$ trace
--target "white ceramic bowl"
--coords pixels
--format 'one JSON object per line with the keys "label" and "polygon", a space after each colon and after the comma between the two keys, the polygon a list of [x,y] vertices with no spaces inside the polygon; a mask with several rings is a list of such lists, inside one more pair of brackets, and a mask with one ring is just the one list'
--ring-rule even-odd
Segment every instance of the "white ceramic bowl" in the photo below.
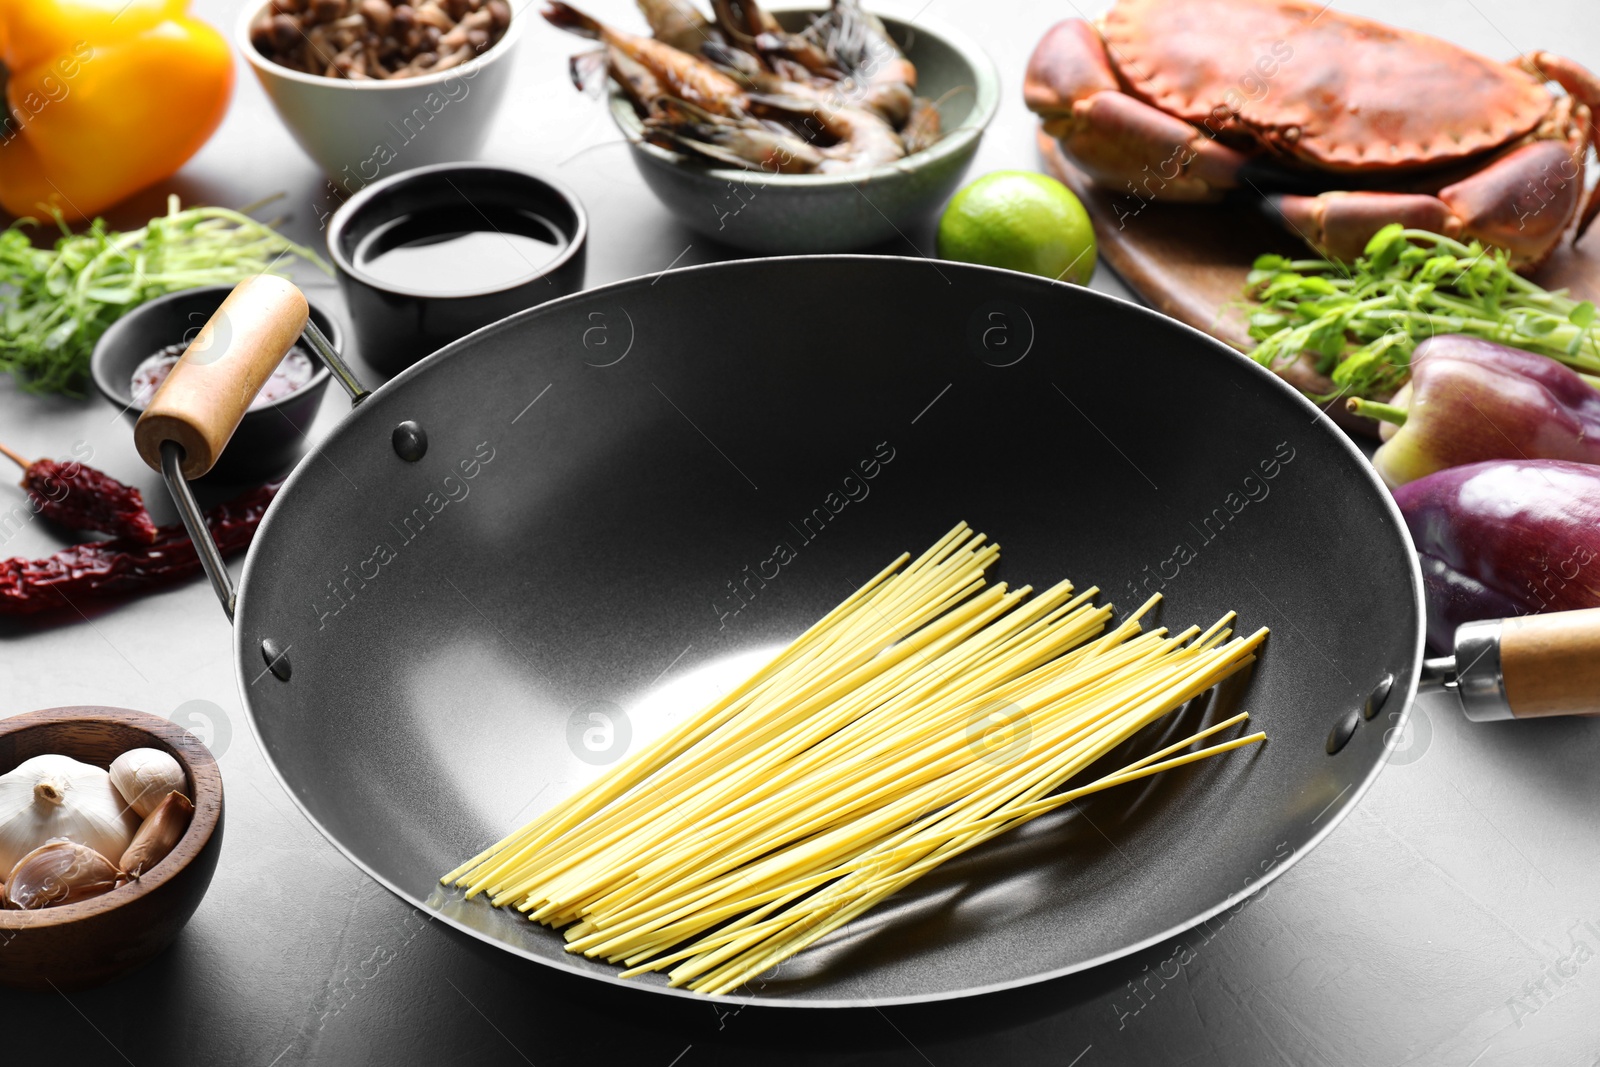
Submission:
{"label": "white ceramic bowl", "polygon": [[236,28],[236,41],[281,118],[302,149],[346,192],[353,192],[376,179],[418,166],[475,159],[486,142],[492,119],[505,94],[513,70],[509,60],[532,13],[525,9],[514,15],[503,37],[477,58],[446,71],[400,80],[349,80],[308,74],[271,62],[250,42],[250,24],[265,5],[252,0],[241,12]]}

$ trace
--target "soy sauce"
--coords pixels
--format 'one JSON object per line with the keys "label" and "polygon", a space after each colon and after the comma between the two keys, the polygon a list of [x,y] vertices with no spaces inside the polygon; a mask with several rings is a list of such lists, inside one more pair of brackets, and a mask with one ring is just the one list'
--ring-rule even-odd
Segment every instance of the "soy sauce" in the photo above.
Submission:
{"label": "soy sauce", "polygon": [[567,244],[564,234],[544,217],[523,209],[485,204],[479,207],[428,208],[384,223],[362,239],[355,250],[354,263],[364,273],[381,284],[424,293],[462,293],[497,289],[537,274],[563,254]]}

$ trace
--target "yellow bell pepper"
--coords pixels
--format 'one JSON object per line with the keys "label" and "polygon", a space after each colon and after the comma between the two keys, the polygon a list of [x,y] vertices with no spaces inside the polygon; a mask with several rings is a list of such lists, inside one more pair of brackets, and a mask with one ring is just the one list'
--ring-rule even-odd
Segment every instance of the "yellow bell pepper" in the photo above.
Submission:
{"label": "yellow bell pepper", "polygon": [[0,80],[10,114],[0,113],[0,205],[13,215],[32,215],[53,207],[72,220],[90,217],[143,188],[171,176],[204,144],[224,117],[233,85],[233,63],[228,43],[214,28],[186,14],[187,0],[0,0]]}

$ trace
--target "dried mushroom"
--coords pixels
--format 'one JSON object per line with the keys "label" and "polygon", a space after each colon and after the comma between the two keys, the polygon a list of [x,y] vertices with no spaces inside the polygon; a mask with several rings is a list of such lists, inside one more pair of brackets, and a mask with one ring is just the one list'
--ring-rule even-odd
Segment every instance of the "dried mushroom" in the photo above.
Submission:
{"label": "dried mushroom", "polygon": [[346,79],[400,79],[452,69],[485,52],[503,37],[512,18],[508,0],[424,0],[416,4],[389,0],[271,0],[251,22],[250,41],[263,56],[277,64],[309,74]]}

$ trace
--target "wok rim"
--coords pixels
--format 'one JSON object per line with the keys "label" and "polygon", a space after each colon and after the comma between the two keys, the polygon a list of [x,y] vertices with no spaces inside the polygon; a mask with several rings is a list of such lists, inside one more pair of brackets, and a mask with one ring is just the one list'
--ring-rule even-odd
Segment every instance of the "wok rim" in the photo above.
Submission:
{"label": "wok rim", "polygon": [[[1373,784],[1401,738],[1415,704],[1425,650],[1426,628],[1421,572],[1414,542],[1392,495],[1364,453],[1329,417],[1292,385],[1250,357],[1202,331],[1123,297],[1040,277],[1043,284],[1077,290],[1092,300],[1121,306],[1123,312],[1153,318],[1249,367],[1245,372],[1269,380],[1267,386],[1287,393],[1346,450],[1380,497],[1405,546],[1411,608],[1417,635],[1403,689],[1404,702],[1383,746],[1357,784],[1334,799],[1339,806],[1327,823],[1287,858],[1238,891],[1183,922],[1099,956],[1028,976],[953,990],[875,998],[816,998],[725,994],[713,997],[692,990],[624,980],[616,973],[599,973],[532,953],[491,936],[418,901],[360,859],[320,822],[291,787],[265,742],[249,698],[245,653],[239,623],[254,576],[254,541],[248,549],[238,584],[232,639],[237,685],[250,731],[270,771],[302,815],[347,860],[402,901],[463,935],[541,966],[622,989],[701,1002],[719,1002],[787,1009],[855,1009],[942,1002],[1016,989],[1080,973],[1132,955],[1171,939],[1242,903],[1278,879],[1318,845],[1349,815]],[[697,265],[631,277],[553,299],[484,326],[434,352],[373,390],[372,395],[400,390],[425,370],[475,346],[483,337],[566,303],[636,286],[644,279],[745,268],[749,265],[798,261],[889,261],[915,265],[914,269],[949,268],[1015,278],[1016,272],[985,266],[904,256],[874,256],[855,252],[745,258]],[[296,464],[271,502],[258,530],[269,529],[282,500],[291,496],[311,466],[311,454],[349,431],[369,406],[356,407]]]}

